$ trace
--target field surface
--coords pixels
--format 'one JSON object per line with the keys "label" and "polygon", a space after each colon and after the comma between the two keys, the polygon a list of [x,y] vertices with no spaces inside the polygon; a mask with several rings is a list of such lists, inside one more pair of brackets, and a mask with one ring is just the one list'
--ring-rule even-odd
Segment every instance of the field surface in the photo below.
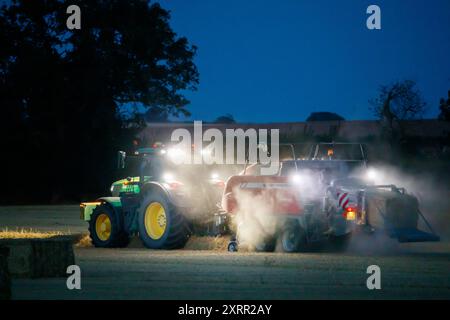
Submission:
{"label": "field surface", "polygon": [[[351,299],[355,298],[372,299],[410,299],[427,298],[450,299],[450,242],[407,244],[398,245],[390,239],[378,239],[370,245],[356,243],[346,252],[321,251],[295,254],[275,253],[231,253],[221,250],[199,250],[155,251],[142,248],[135,239],[131,248],[119,249],[75,248],[76,262],[80,267],[82,274],[82,290],[71,290],[66,289],[66,279],[13,279],[13,298],[18,299]],[[31,228],[42,231],[56,231],[76,233],[87,231],[86,223],[79,221],[78,206],[29,206],[23,207],[0,207],[0,227],[10,229]],[[381,290],[367,290],[367,267],[374,264],[381,268]],[[196,248],[191,243],[187,248]]]}

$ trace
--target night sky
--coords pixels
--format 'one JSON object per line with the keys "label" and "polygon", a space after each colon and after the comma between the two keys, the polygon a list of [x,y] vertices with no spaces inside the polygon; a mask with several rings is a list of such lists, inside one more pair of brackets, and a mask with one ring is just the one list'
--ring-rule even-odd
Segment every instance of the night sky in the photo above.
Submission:
{"label": "night sky", "polygon": [[[261,0],[163,0],[158,2],[172,13],[171,25],[178,34],[187,37],[190,42],[198,46],[198,53],[195,60],[200,72],[200,83],[198,91],[186,94],[191,101],[189,109],[192,113],[191,119],[213,120],[219,115],[230,113],[240,122],[304,121],[312,111],[330,111],[338,113],[347,119],[373,119],[368,107],[368,99],[375,96],[379,85],[391,83],[396,80],[411,79],[416,81],[429,107],[426,118],[437,117],[440,98],[446,96],[450,86],[450,0],[411,1],[401,0],[346,1],[288,0],[273,1]],[[381,7],[382,30],[367,30],[366,25],[366,8],[373,3]]]}

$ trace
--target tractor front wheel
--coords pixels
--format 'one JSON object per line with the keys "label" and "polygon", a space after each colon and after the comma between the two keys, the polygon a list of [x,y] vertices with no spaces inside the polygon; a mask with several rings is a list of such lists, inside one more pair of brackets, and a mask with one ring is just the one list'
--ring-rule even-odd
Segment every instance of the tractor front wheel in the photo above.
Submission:
{"label": "tractor front wheel", "polygon": [[117,220],[117,218],[113,208],[106,204],[101,204],[94,209],[89,222],[89,227],[90,237],[94,246],[97,247],[109,248],[116,247],[124,247],[128,245],[129,241],[129,237],[121,228]]}
{"label": "tractor front wheel", "polygon": [[139,210],[139,236],[145,246],[152,249],[175,249],[184,247],[189,237],[189,229],[185,217],[178,211],[176,207],[171,204],[166,197],[156,192],[148,192],[142,201]]}

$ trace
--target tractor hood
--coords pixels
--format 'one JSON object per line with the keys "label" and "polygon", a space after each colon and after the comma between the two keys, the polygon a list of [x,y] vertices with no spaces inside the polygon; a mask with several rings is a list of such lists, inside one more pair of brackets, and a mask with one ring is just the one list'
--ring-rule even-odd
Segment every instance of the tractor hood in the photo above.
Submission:
{"label": "tractor hood", "polygon": [[112,196],[119,196],[120,193],[123,192],[139,193],[139,187],[138,182],[139,184],[140,178],[138,177],[129,177],[131,178],[127,178],[116,181],[111,185],[111,189]]}

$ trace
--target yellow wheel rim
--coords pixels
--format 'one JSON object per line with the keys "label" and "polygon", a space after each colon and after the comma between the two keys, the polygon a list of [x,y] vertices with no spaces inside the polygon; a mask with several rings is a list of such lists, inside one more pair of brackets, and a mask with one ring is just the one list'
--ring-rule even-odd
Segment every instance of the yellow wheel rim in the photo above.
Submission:
{"label": "yellow wheel rim", "polygon": [[153,202],[146,208],[144,221],[147,234],[153,239],[156,240],[160,239],[163,235],[166,229],[166,214],[164,208],[161,204],[157,202]]}
{"label": "yellow wheel rim", "polygon": [[95,227],[96,229],[96,233],[99,239],[103,241],[105,241],[109,239],[111,235],[111,221],[108,215],[104,214],[100,214],[97,218]]}

